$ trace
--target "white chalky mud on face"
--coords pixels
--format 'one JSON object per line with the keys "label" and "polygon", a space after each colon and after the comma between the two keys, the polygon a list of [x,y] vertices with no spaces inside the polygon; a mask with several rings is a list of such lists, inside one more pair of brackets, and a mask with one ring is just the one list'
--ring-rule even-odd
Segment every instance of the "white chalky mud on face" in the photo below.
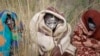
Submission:
{"label": "white chalky mud on face", "polygon": [[56,18],[52,15],[46,15],[45,22],[48,27],[53,30],[55,27],[56,29],[56,27],[58,23],[57,18]]}

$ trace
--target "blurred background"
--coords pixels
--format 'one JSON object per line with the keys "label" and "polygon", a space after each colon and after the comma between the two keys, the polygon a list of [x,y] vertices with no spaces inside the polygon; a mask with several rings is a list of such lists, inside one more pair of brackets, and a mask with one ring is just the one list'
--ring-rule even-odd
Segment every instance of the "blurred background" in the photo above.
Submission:
{"label": "blurred background", "polygon": [[66,21],[70,23],[73,28],[74,28],[74,27],[76,23],[80,18],[81,15],[84,11],[92,8],[97,10],[100,11],[100,0],[0,0],[0,11],[7,10],[9,10],[17,13],[18,19],[22,21],[24,25],[24,29],[23,34],[22,41],[19,46],[18,52],[17,53],[16,51],[14,56],[35,56],[31,49],[29,49],[29,44],[30,46],[32,42],[30,38],[29,29],[29,25],[30,21],[34,15],[36,13],[42,10],[47,8],[48,7],[53,7],[57,9],[59,11],[63,13],[64,13],[64,15],[66,19]]}

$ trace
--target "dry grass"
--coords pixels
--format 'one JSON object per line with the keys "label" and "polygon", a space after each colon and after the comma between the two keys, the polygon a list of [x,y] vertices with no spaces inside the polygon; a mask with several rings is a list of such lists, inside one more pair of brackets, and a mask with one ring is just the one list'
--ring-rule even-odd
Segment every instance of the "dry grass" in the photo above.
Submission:
{"label": "dry grass", "polygon": [[33,15],[41,10],[42,10],[50,6],[52,6],[56,8],[58,10],[63,12],[67,21],[70,23],[71,23],[72,27],[74,27],[74,26],[79,19],[83,11],[86,10],[91,7],[92,8],[99,9],[100,11],[100,7],[98,3],[100,3],[100,0],[94,0],[93,2],[89,3],[89,0],[0,0],[0,11],[6,10],[10,10],[16,12],[18,16],[19,20],[21,20],[24,24],[24,29],[22,41],[19,46],[19,48],[17,53],[18,54],[13,56],[37,56],[35,55],[34,55],[33,51],[29,49],[29,45],[31,45],[31,41],[29,31],[29,23]]}

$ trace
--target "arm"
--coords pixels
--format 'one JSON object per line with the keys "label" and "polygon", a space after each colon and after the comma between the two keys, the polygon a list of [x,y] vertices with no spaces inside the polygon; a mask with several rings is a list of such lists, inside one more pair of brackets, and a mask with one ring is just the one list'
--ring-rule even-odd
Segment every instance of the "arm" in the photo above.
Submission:
{"label": "arm", "polygon": [[[82,34],[83,32],[80,26],[78,25],[75,29],[74,33],[72,37],[72,44],[76,46],[82,46],[83,45],[89,47],[95,48],[99,48],[100,46],[100,41],[96,41],[98,40],[92,38],[88,38],[88,36]],[[90,31],[89,33],[91,33]]]}
{"label": "arm", "polygon": [[[38,18],[40,14],[41,13],[37,13],[32,19],[30,23],[30,32],[32,41],[40,47],[43,51],[47,51],[51,50],[54,46],[53,38],[49,36],[47,36],[39,32],[38,31],[38,26],[39,20],[40,20],[42,19],[38,19]],[[43,15],[45,14],[41,15],[41,16],[45,16]]]}
{"label": "arm", "polygon": [[85,42],[84,43],[85,46],[91,47],[96,49],[100,49],[100,41],[97,40],[92,38],[87,38],[87,41]]}
{"label": "arm", "polygon": [[[71,37],[70,36],[71,32],[71,28],[69,24],[68,23],[68,28],[67,26],[68,30],[66,34],[60,41],[57,46],[55,46],[51,54],[51,56],[59,56],[63,55],[63,54],[67,49],[73,51],[74,50],[74,52],[76,48],[73,46],[72,46],[70,41]],[[71,47],[72,47],[72,49],[68,48]],[[73,49],[73,48],[74,48],[75,49]],[[71,54],[72,54],[72,53],[71,52]],[[73,52],[73,54],[74,54],[74,53]]]}
{"label": "arm", "polygon": [[82,43],[80,36],[81,38],[82,32],[83,34],[82,30],[79,25],[77,25],[73,33],[72,38],[72,44],[75,46],[81,46],[82,45],[81,41]]}
{"label": "arm", "polygon": [[43,34],[38,32],[37,42],[38,40],[37,44],[40,46],[43,51],[49,51],[53,49],[55,45],[53,39],[53,37],[47,36]]}

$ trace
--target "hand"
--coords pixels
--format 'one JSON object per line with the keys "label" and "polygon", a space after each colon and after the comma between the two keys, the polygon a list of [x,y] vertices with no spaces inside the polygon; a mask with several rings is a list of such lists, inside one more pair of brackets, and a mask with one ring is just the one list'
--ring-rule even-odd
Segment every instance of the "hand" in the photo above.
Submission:
{"label": "hand", "polygon": [[85,46],[90,47],[94,46],[93,45],[91,42],[91,39],[87,39],[87,41],[83,42]]}
{"label": "hand", "polygon": [[87,41],[87,37],[83,35],[81,37],[81,41],[86,42]]}
{"label": "hand", "polygon": [[52,51],[50,56],[61,56],[60,48],[57,46],[55,47],[54,47]]}

